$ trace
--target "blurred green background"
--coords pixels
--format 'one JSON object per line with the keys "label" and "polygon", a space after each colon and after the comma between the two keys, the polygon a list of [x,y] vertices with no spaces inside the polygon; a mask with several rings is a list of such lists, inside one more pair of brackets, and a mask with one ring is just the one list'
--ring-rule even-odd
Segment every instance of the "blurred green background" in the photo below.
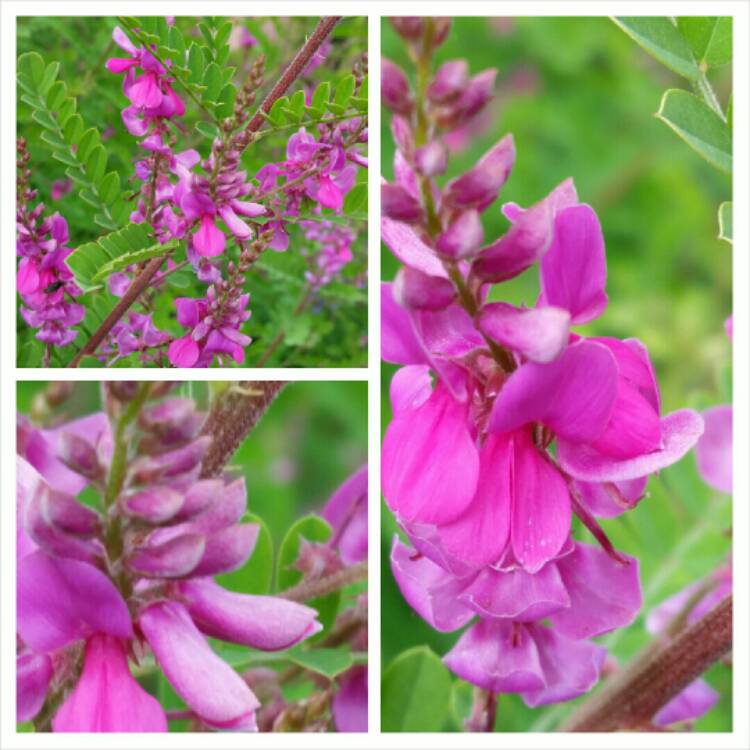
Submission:
{"label": "blurred green background", "polygon": [[[289,226],[291,242],[287,253],[265,252],[248,275],[245,288],[251,295],[252,317],[242,328],[254,341],[246,353],[246,367],[256,363],[281,328],[286,332],[286,345],[276,350],[265,366],[363,366],[366,362],[367,298],[365,282],[367,263],[367,223],[359,218],[350,221],[356,236],[352,246],[353,259],[302,314],[292,313],[307,288],[304,277],[318,246],[305,239],[299,226]],[[17,55],[36,50],[48,62],[60,62],[59,80],[66,82],[69,93],[77,98],[79,111],[87,127],[96,126],[103,135],[103,142],[110,159],[108,168],[119,172],[123,189],[132,186],[134,205],[141,183],[134,176],[134,163],[146,153],[138,145],[138,139],[127,132],[120,113],[129,103],[122,91],[123,76],[110,73],[105,66],[107,59],[126,55],[112,40],[112,32],[118,23],[116,17],[81,17],[31,16],[17,19]],[[265,81],[255,102],[258,106],[300,46],[315,27],[316,17],[233,17],[233,50],[226,64],[237,68],[233,81],[239,87],[259,53],[266,54]],[[42,128],[32,119],[30,107],[18,95],[17,100],[17,135],[27,138],[30,153],[31,183],[49,213],[59,211],[69,223],[71,248],[77,247],[106,233],[91,220],[92,208],[73,191],[56,202],[51,199],[52,183],[66,178],[64,165],[52,158],[50,147],[40,139]],[[288,94],[300,88],[312,90],[323,81],[338,82],[367,49],[367,17],[345,17],[331,33],[331,46],[324,64],[300,77]],[[181,336],[182,328],[177,324],[173,298],[204,295],[206,286],[197,281],[190,266],[170,276],[167,289],[154,300],[154,321],[159,328]],[[288,130],[264,138],[244,151],[241,164],[251,179],[265,163],[284,161]],[[205,117],[177,83],[175,89],[186,105],[186,115],[180,120],[182,132],[174,151],[196,148],[204,159],[209,155],[210,142],[195,129]],[[40,347],[31,344],[34,332],[17,315],[18,366],[40,367]],[[201,37],[197,25],[202,17],[176,16],[174,22],[188,41]],[[257,37],[257,46],[239,47],[240,31],[244,28]],[[110,310],[118,300],[106,291],[98,304]],[[117,367],[141,366],[133,355],[119,360]],[[63,352],[63,365],[83,340],[81,333],[75,343]],[[366,183],[367,169],[360,169],[356,180]],[[225,256],[236,254],[233,244]],[[60,366],[54,353],[52,366]],[[230,358],[225,366],[237,366]]]}
{"label": "blurred green background", "polygon": [[[683,87],[683,82],[646,54],[607,18],[454,18],[452,31],[436,55],[438,63],[450,58],[467,58],[472,74],[491,67],[498,67],[497,96],[484,126],[449,163],[448,178],[464,172],[507,131],[515,136],[517,162],[498,200],[483,215],[486,242],[494,241],[509,225],[499,211],[502,203],[511,200],[528,207],[568,176],[573,176],[581,200],[592,205],[601,220],[607,248],[609,308],[599,320],[575,329],[582,334],[640,338],[648,347],[660,382],[664,412],[685,407],[700,408],[731,400],[731,348],[722,324],[731,311],[731,247],[718,239],[717,209],[720,201],[731,200],[731,180],[712,168],[653,116],[666,87]],[[655,604],[725,561],[730,547],[731,500],[708,489],[699,479],[692,454],[650,481],[649,495],[635,511],[603,524],[616,546],[640,558],[645,614]],[[382,514],[382,657],[384,668],[403,650],[424,643],[443,656],[460,634],[439,634],[428,627],[403,601],[390,573],[389,552],[396,525],[385,507]],[[576,703],[529,710],[516,695],[502,695],[496,727],[506,731],[551,730],[566,717]],[[719,664],[708,672],[708,680],[722,695],[719,705],[696,724],[697,731],[731,730],[731,669]],[[622,664],[648,642],[641,617],[631,626],[601,639]],[[538,293],[537,271],[534,267],[511,282],[494,287],[492,298],[533,305]],[[382,52],[415,78],[404,45],[387,21],[382,22]],[[467,708],[465,686],[456,685],[444,728],[458,730]],[[394,146],[389,127],[390,112],[382,112],[382,171],[391,180]],[[730,67],[718,70],[712,80],[724,107],[731,88]],[[382,427],[390,421],[388,386],[395,367],[383,365]],[[384,280],[392,279],[399,264],[384,247],[382,267]]]}
{"label": "blurred green background", "polygon": [[[329,496],[350,474],[367,460],[367,385],[361,382],[292,382],[285,387],[231,461],[230,468],[245,476],[248,492],[248,510],[260,516],[268,525],[276,550],[290,526],[300,515],[319,511]],[[49,415],[51,423],[100,410],[100,384],[96,382],[78,382],[70,400]],[[31,411],[35,396],[47,386],[43,381],[18,382],[18,412],[28,415]],[[195,398],[203,406],[207,405],[209,384],[188,381],[178,387],[176,394]]]}

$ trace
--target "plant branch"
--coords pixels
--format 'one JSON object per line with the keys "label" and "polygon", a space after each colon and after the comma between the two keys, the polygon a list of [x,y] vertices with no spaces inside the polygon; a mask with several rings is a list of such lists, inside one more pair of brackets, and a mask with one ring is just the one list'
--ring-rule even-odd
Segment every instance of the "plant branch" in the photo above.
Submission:
{"label": "plant branch", "polygon": [[201,435],[210,435],[213,439],[202,463],[200,479],[215,477],[219,474],[246,436],[257,424],[286,382],[278,381],[243,381],[231,385],[214,403],[201,431]]}
{"label": "plant branch", "polygon": [[265,122],[265,117],[275,102],[284,95],[293,82],[297,79],[307,66],[312,57],[329,35],[341,17],[322,17],[309,39],[308,39],[296,54],[289,65],[260,105],[259,109],[249,122],[245,128],[245,132],[257,132]]}
{"label": "plant branch", "polygon": [[166,256],[160,256],[149,261],[143,270],[133,280],[125,293],[107,317],[82,348],[74,357],[67,367],[76,368],[84,356],[93,354],[115,325],[133,304],[141,293],[145,291],[152,279],[158,271]]}
{"label": "plant branch", "polygon": [[595,732],[626,730],[650,725],[654,715],[714,663],[732,649],[732,595],[724,599],[699,621],[686,628],[666,644],[658,643],[649,647],[632,664],[583,704],[561,728],[565,731]]}
{"label": "plant branch", "polygon": [[304,581],[289,589],[280,593],[281,597],[295,601],[302,602],[330,594],[347,586],[367,579],[368,565],[366,561],[344,568],[327,576],[309,581]]}

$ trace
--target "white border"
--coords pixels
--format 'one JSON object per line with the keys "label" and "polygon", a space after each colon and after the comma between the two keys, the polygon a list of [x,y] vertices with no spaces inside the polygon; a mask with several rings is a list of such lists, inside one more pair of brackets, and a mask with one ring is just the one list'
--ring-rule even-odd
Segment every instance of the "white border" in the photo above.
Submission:
{"label": "white border", "polygon": [[[380,269],[378,164],[380,123],[377,95],[371,97],[370,126],[369,316],[368,369],[229,370],[191,371],[188,378],[206,380],[243,378],[305,380],[368,380],[370,492],[370,633],[370,733],[366,735],[238,735],[228,734],[44,735],[16,734],[14,698],[15,604],[14,504],[15,380],[64,379],[171,379],[175,371],[133,370],[28,370],[15,368],[15,297],[10,288],[15,275],[14,237],[15,143],[15,17],[19,15],[83,15],[152,14],[199,15],[208,8],[206,0],[152,2],[136,0],[99,3],[87,1],[5,2],[1,5],[2,114],[0,136],[2,204],[0,208],[0,276],[6,292],[0,296],[0,339],[2,343],[0,391],[0,486],[2,490],[0,562],[2,615],[0,703],[1,748],[133,748],[244,748],[308,747],[313,748],[447,748],[461,747],[494,748],[631,748],[750,748],[750,715],[747,710],[750,618],[748,614],[748,573],[750,566],[750,476],[747,458],[750,441],[750,362],[749,225],[746,211],[735,214],[734,291],[734,455],[735,479],[734,528],[735,613],[734,678],[734,732],[723,734],[586,734],[540,733],[476,735],[379,733],[380,633],[380,577],[379,492],[380,395],[379,362],[380,339],[378,282]],[[336,14],[369,16],[371,92],[379,91],[379,63],[380,17],[397,14],[491,16],[688,15],[713,14],[734,16],[734,201],[737,206],[750,205],[748,165],[750,39],[748,33],[750,10],[746,0],[714,2],[614,2],[499,0],[493,2],[432,0],[429,4],[412,0],[308,1],[226,2],[220,0],[209,5],[215,15],[305,15]]]}

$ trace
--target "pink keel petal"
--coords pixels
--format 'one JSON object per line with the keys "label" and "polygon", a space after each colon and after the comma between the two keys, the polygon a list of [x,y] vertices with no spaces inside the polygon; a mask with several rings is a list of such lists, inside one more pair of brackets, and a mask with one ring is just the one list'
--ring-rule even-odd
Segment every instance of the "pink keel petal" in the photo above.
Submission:
{"label": "pink keel petal", "polygon": [[432,379],[427,365],[410,365],[400,368],[392,377],[390,385],[390,397],[393,415],[397,415],[415,408],[428,399],[432,391]]}
{"label": "pink keel petal", "polygon": [[410,266],[428,275],[444,278],[448,276],[442,264],[431,248],[426,245],[417,235],[412,228],[402,223],[386,218],[381,218],[381,239],[389,248],[396,258],[405,265]]}
{"label": "pink keel petal", "polygon": [[180,584],[179,591],[185,599],[188,611],[195,624],[205,634],[222,640],[240,644],[265,651],[275,651],[289,648],[320,631],[322,626],[316,621],[316,611],[308,607],[279,597],[246,595],[227,591],[209,578],[186,581]]}
{"label": "pink keel petal", "polygon": [[582,341],[568,347],[556,360],[548,364],[526,363],[512,374],[497,397],[491,414],[490,429],[496,432],[509,432],[523,425],[539,421],[550,427],[561,437],[579,441],[589,441],[597,438],[607,425],[614,406],[617,389],[618,369],[613,355],[603,345]]}
{"label": "pink keel petal", "polygon": [[455,577],[426,557],[417,555],[415,551],[405,545],[394,535],[391,553],[391,568],[397,584],[407,603],[428,623],[434,628],[442,632],[449,632],[464,626],[474,617],[474,612],[456,598],[472,578],[462,580]]}
{"label": "pink keel petal", "polygon": [[206,542],[205,538],[202,534],[188,533],[176,537],[162,544],[138,548],[128,559],[128,568],[146,577],[161,578],[175,578],[184,576],[192,572],[196,568],[204,553]]}
{"label": "pink keel petal", "polygon": [[517,308],[504,303],[498,302],[485,305],[478,314],[478,324],[481,330],[496,342],[511,349],[532,362],[547,363],[555,359],[567,345],[569,336],[570,314],[560,307],[542,307],[534,309]]}
{"label": "pink keel petal", "polygon": [[181,338],[174,340],[170,345],[168,351],[168,357],[172,365],[176,367],[193,367],[198,360],[200,353],[200,349],[197,343],[196,343],[189,334]]}
{"label": "pink keel petal", "polygon": [[199,563],[192,572],[192,576],[205,576],[228,572],[235,570],[243,565],[252,553],[258,537],[259,529],[258,524],[241,524],[224,529],[207,537],[205,551]]}
{"label": "pink keel petal", "polygon": [[696,458],[699,472],[706,483],[717,491],[732,494],[732,406],[717,406],[702,412],[706,430],[699,440],[696,449]]}
{"label": "pink keel petal", "polygon": [[161,602],[149,606],[140,615],[139,624],[158,662],[175,690],[192,709],[203,719],[216,726],[229,726],[249,719],[260,704],[254,694],[236,672],[213,652],[205,638],[197,629],[183,605],[172,602]]}
{"label": "pink keel petal", "polygon": [[40,550],[22,558],[17,567],[17,630],[22,640],[32,649],[39,652],[53,651],[97,631],[123,638],[133,638],[130,616],[126,604],[110,579],[93,566],[77,561],[51,557]]}
{"label": "pink keel petal", "polygon": [[17,657],[16,666],[16,700],[17,704],[16,715],[16,721],[21,722],[31,721],[41,709],[45,701],[48,689],[53,673],[52,661],[48,655],[28,652]]}
{"label": "pink keel petal", "polygon": [[603,236],[597,215],[590,206],[583,204],[564,209],[556,215],[553,242],[541,261],[540,270],[543,304],[565,308],[569,311],[574,324],[583,324],[600,316],[607,306],[606,283],[606,261]]}
{"label": "pink keel petal", "polygon": [[368,547],[367,513],[368,503],[368,468],[366,464],[352,474],[334,493],[329,499],[323,509],[322,515],[331,524],[334,534],[338,539],[337,545],[342,561],[349,565],[366,559]]}
{"label": "pink keel petal", "polygon": [[32,259],[28,258],[24,258],[20,263],[17,274],[17,291],[22,295],[35,293],[39,288],[41,278],[36,265]]}
{"label": "pink keel petal", "polygon": [[558,554],[570,534],[571,506],[569,492],[565,481],[557,469],[541,454],[532,441],[529,430],[516,433],[512,478],[513,504],[511,526],[511,536],[514,555],[527,571],[534,573]]}
{"label": "pink keel petal", "polygon": [[494,620],[482,619],[468,629],[442,660],[458,676],[477,686],[493,692],[517,692],[543,689],[545,685],[543,672],[536,645],[525,627],[514,630],[513,623],[506,620]]}
{"label": "pink keel petal", "polygon": [[610,457],[598,452],[589,446],[571,443],[566,440],[558,440],[558,459],[562,468],[576,479],[592,482],[612,481],[616,482],[636,479],[658,471],[680,460],[688,450],[694,446],[703,432],[703,420],[699,414],[691,410],[679,410],[668,415],[661,420],[663,444],[663,448],[632,458],[622,460]]}
{"label": "pink keel petal", "polygon": [[253,233],[252,228],[239,218],[228,204],[219,209],[219,214],[229,229],[236,238],[241,239],[247,239],[251,237]]}
{"label": "pink keel petal", "polygon": [[141,688],[130,672],[123,643],[106,635],[95,635],[87,642],[83,671],[75,688],[53,719],[54,732],[164,732],[168,730],[166,716],[158,701]]}
{"label": "pink keel petal", "polygon": [[429,399],[412,411],[396,416],[389,426],[383,443],[382,458],[382,483],[384,496],[392,510],[403,520],[430,523],[445,523],[459,516],[471,502],[476,487],[479,469],[478,453],[468,430],[466,406],[456,401],[442,384],[438,384]]}
{"label": "pink keel petal", "polygon": [[560,633],[575,639],[590,638],[630,624],[638,614],[642,601],[639,579],[639,567],[637,559],[626,556],[627,564],[619,563],[599,547],[576,543],[574,551],[563,557],[556,563],[571,600],[570,608],[559,611],[550,617],[550,621]]}

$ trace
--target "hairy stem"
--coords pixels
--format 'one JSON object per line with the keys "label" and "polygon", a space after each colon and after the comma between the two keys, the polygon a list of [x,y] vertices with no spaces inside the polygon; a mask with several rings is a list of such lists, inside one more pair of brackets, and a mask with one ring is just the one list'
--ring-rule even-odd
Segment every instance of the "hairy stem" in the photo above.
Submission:
{"label": "hairy stem", "polygon": [[245,132],[254,132],[259,130],[265,121],[265,116],[277,100],[282,97],[291,85],[305,69],[313,56],[329,35],[341,17],[322,17],[309,38],[296,54],[289,65],[261,104],[259,109],[245,128]]}
{"label": "hairy stem", "polygon": [[666,644],[651,646],[627,668],[582,705],[561,728],[565,731],[578,731],[585,732],[626,730],[650,725],[654,715],[709,667],[730,651],[732,646],[732,595],[724,599],[699,621],[686,628]]}
{"label": "hairy stem", "polygon": [[213,440],[203,460],[200,478],[204,479],[217,476],[221,471],[249,432],[255,427],[274,399],[286,383],[281,381],[244,381],[232,385],[214,403],[200,434],[212,436]]}
{"label": "hairy stem", "polygon": [[304,581],[289,589],[280,593],[282,597],[295,601],[301,602],[327,595],[347,586],[367,579],[368,567],[367,561],[344,568],[327,576],[309,581]]}

